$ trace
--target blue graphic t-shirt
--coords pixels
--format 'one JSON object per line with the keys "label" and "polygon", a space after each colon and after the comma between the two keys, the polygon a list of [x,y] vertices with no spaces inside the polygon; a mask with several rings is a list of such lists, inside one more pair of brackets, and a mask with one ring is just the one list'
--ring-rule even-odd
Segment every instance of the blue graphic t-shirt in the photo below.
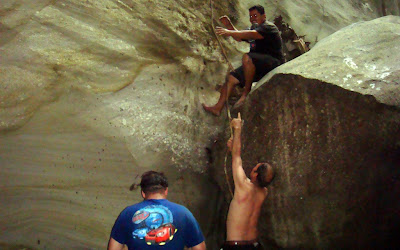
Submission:
{"label": "blue graphic t-shirt", "polygon": [[165,199],[150,199],[128,207],[123,210],[117,219],[113,227],[111,234],[112,238],[122,244],[126,244],[129,249],[160,249],[159,246],[163,246],[162,249],[172,249],[170,250],[184,249],[185,246],[190,248],[199,244],[204,241],[204,237],[196,220],[190,211],[186,207],[169,201]]}

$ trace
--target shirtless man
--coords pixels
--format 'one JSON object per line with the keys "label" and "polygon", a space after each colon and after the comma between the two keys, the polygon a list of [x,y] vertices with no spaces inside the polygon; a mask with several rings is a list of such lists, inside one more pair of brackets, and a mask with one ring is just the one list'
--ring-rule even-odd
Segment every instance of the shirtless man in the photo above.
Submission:
{"label": "shirtless man", "polygon": [[241,139],[242,121],[239,112],[238,117],[231,121],[231,126],[234,132],[233,137],[229,139],[227,144],[232,153],[232,169],[235,186],[234,196],[230,204],[227,221],[227,238],[221,250],[232,249],[263,249],[258,241],[258,233],[257,226],[260,213],[261,207],[268,194],[268,189],[265,187],[274,179],[274,173],[272,167],[267,163],[259,163],[253,168],[250,174],[250,180],[246,175],[242,166],[241,151]]}

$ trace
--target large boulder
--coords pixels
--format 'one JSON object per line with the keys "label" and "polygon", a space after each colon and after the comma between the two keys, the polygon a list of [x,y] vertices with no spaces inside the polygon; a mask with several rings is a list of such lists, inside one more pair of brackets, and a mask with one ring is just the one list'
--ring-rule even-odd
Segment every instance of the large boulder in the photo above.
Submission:
{"label": "large boulder", "polygon": [[[252,91],[249,100],[241,110],[244,121],[242,159],[247,174],[260,161],[270,162],[275,168],[277,175],[264,206],[260,221],[261,238],[266,245],[287,248],[316,248],[320,249],[353,248],[397,248],[400,244],[398,237],[400,203],[398,199],[400,192],[400,89],[399,85],[400,67],[400,17],[389,16],[371,21],[354,24],[335,33],[321,41],[309,52],[278,68],[260,81]],[[224,162],[223,148],[229,134],[215,145],[215,169],[220,185],[229,197],[229,193],[221,167]]]}
{"label": "large boulder", "polygon": [[[300,57],[281,66],[274,71],[277,74],[294,74],[309,78],[316,79],[330,83],[345,89],[359,93],[363,95],[371,95],[376,98],[378,102],[389,105],[396,106],[400,106],[399,89],[400,67],[399,32],[400,20],[398,16],[387,16],[367,22],[361,22],[350,25],[336,32],[330,36],[322,40],[315,45],[311,53],[307,53]],[[269,74],[256,85],[259,86],[268,80],[274,74]]]}

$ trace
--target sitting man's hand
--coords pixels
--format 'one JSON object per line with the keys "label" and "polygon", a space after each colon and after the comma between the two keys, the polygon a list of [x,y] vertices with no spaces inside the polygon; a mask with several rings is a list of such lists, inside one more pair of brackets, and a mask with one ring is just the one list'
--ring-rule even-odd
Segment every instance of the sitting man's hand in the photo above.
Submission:
{"label": "sitting man's hand", "polygon": [[224,15],[225,16],[221,16],[219,19],[219,20],[226,28],[230,28],[232,25],[230,20],[228,16]]}
{"label": "sitting man's hand", "polygon": [[221,27],[216,27],[215,32],[216,30],[216,34],[223,36],[230,36],[232,35],[232,31]]}

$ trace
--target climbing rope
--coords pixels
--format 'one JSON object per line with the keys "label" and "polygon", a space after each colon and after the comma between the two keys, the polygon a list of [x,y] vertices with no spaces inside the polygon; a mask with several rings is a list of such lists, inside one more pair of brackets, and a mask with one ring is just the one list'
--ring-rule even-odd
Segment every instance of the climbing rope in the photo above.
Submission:
{"label": "climbing rope", "polygon": [[213,4],[213,0],[210,0],[211,14],[211,23],[213,32],[221,49],[223,55],[231,71],[233,71],[235,70],[231,63],[230,62],[228,58],[225,50],[217,34],[216,33],[214,25],[214,21]]}
{"label": "climbing rope", "polygon": [[[223,55],[231,71],[235,70],[228,58],[225,50],[215,30],[214,23],[213,3],[213,0],[210,0],[211,14],[211,24],[214,35],[215,36],[217,40]],[[233,193],[232,188],[230,184],[228,175],[227,171],[227,167],[226,165],[229,152],[228,148],[225,154],[224,165],[224,169],[226,180],[230,193],[233,199]],[[231,119],[232,120],[228,102],[228,95],[226,95],[225,106],[226,104],[227,115],[230,123]],[[230,127],[229,125],[230,129],[231,138],[233,138],[233,133],[231,125]]]}

